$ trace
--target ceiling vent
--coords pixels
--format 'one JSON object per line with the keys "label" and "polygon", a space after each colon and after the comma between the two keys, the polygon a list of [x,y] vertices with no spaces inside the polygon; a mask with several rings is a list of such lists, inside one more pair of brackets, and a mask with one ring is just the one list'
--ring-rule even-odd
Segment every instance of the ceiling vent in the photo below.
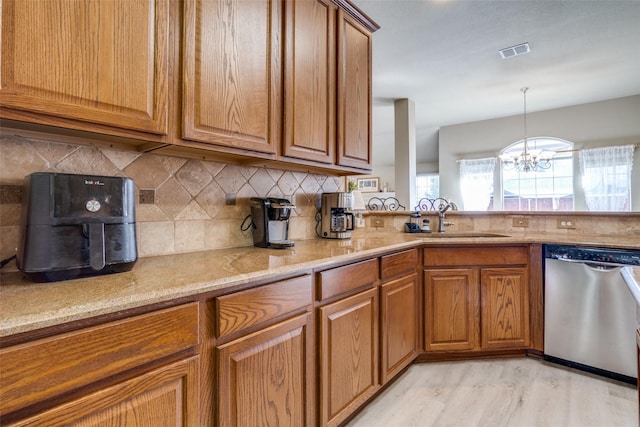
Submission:
{"label": "ceiling vent", "polygon": [[528,42],[520,44],[500,50],[499,52],[502,58],[505,59],[520,55],[525,54],[530,52],[530,48]]}

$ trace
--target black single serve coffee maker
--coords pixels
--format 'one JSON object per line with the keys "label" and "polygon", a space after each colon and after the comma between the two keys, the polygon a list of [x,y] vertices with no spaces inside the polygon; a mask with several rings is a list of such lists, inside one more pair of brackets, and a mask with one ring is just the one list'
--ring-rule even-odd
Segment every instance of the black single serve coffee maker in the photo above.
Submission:
{"label": "black single serve coffee maker", "polygon": [[295,207],[289,200],[281,198],[251,198],[251,215],[253,223],[253,234],[254,246],[258,247],[282,249],[294,246],[295,242],[288,240],[289,220],[291,209]]}
{"label": "black single serve coffee maker", "polygon": [[33,173],[25,178],[21,228],[22,234],[17,255],[17,267],[31,280],[37,282],[48,282],[131,270],[137,259],[134,184],[131,178],[53,173]]}

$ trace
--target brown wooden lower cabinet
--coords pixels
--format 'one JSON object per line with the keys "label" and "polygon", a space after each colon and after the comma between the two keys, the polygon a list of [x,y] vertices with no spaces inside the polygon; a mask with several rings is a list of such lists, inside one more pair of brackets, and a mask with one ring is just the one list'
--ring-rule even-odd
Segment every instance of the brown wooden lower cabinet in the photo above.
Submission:
{"label": "brown wooden lower cabinet", "polygon": [[524,350],[530,345],[531,339],[528,261],[529,255],[527,245],[517,246],[475,247],[445,247],[427,248],[424,252],[424,327],[425,351],[430,352],[451,352],[509,350]]}
{"label": "brown wooden lower cabinet", "polygon": [[[529,249],[527,245],[481,246],[428,247],[423,250],[406,250],[284,280],[123,319],[0,348],[0,409],[1,425],[62,425],[95,426],[102,425],[240,427],[266,425],[289,426],[336,426],[342,424],[417,357],[422,338],[425,346],[420,357],[439,357],[518,353],[533,343],[530,321],[530,277],[540,277],[529,270]],[[531,297],[535,307],[542,305]]]}
{"label": "brown wooden lower cabinet", "polygon": [[311,339],[308,327],[312,314],[304,314],[266,328],[218,347],[217,355],[218,371],[219,426],[241,427],[246,426],[313,426],[313,395],[306,389],[312,380],[313,373],[311,351]]}
{"label": "brown wooden lower cabinet", "polygon": [[528,283],[527,268],[487,268],[481,270],[481,293],[482,349],[522,348],[528,346],[530,341]]}
{"label": "brown wooden lower cabinet", "polygon": [[313,281],[311,275],[302,275],[215,298],[215,333],[217,340],[215,354],[217,370],[215,391],[217,403],[217,427],[272,426],[315,426],[313,335],[310,331],[312,320],[311,310]]}
{"label": "brown wooden lower cabinet", "polygon": [[378,360],[378,288],[373,288],[319,308],[319,329],[320,327],[318,350],[320,354],[320,426],[337,426],[356,410],[380,388],[378,377],[379,364]]}
{"label": "brown wooden lower cabinet", "polygon": [[458,268],[454,269],[429,269],[424,271],[424,279],[425,351],[448,351],[471,350],[479,346],[479,285],[477,269],[469,268]]}
{"label": "brown wooden lower cabinet", "polygon": [[0,349],[0,425],[65,425],[88,426],[117,425],[156,426],[192,426],[198,424],[198,372],[199,366],[198,357],[193,355],[199,340],[197,302],[174,307],[60,334]]}
{"label": "brown wooden lower cabinet", "polygon": [[380,317],[381,339],[381,384],[385,384],[416,358],[419,346],[419,288],[418,275],[414,273],[410,275],[381,285],[380,289],[381,307]]}
{"label": "brown wooden lower cabinet", "polygon": [[152,371],[111,387],[103,389],[10,425],[15,426],[75,426],[79,427],[112,426],[161,427],[192,426],[198,425],[198,392],[197,385],[199,357],[193,357]]}

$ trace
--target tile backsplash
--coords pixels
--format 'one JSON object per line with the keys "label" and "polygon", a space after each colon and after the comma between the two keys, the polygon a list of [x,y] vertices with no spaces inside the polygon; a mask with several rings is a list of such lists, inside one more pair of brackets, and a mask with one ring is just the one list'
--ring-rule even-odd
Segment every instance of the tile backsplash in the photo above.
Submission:
{"label": "tile backsplash", "polygon": [[[344,191],[344,178],[316,174],[246,166],[214,161],[192,160],[153,154],[145,154],[6,135],[0,137],[0,259],[5,259],[15,254],[20,235],[21,200],[24,177],[34,172],[56,172],[131,177],[135,184],[137,234],[139,255],[143,257],[230,247],[249,246],[253,244],[251,231],[241,232],[241,224],[250,211],[249,202],[250,197],[282,197],[290,199],[295,205],[290,222],[290,239],[298,240],[315,238],[315,218],[321,192]],[[626,215],[577,213],[538,213],[464,212],[449,212],[448,219],[454,222],[449,231],[497,231],[515,235],[545,232],[573,234],[598,234],[640,236],[640,213]],[[403,232],[408,213],[392,212],[367,212],[366,227],[355,231],[353,236],[381,232]],[[577,217],[576,229],[558,230],[558,220],[564,216]],[[515,227],[514,220],[524,216],[528,217],[528,227]],[[428,212],[424,217],[431,219],[432,229],[437,225],[437,215]],[[382,227],[375,226],[372,219],[382,216]],[[15,269],[15,263],[9,263],[2,271]]]}
{"label": "tile backsplash", "polygon": [[[623,214],[600,212],[596,213],[580,212],[481,212],[447,211],[447,220],[452,225],[445,230],[451,233],[482,232],[502,233],[513,236],[529,236],[544,233],[552,233],[558,235],[601,235],[630,237],[637,236],[640,242],[640,213],[636,212]],[[357,230],[358,235],[365,233],[378,233],[401,232],[405,231],[404,223],[412,221],[407,212],[382,212],[370,211],[364,214],[367,227]],[[435,232],[438,226],[438,215],[433,212],[422,212],[420,223],[424,219],[430,219],[431,229]],[[570,218],[573,223],[573,228],[559,228],[559,222],[566,218]],[[526,222],[526,226],[519,225],[524,218]],[[374,226],[375,222],[383,225]]]}
{"label": "tile backsplash", "polygon": [[344,191],[344,178],[316,174],[246,166],[219,162],[178,158],[153,154],[145,154],[69,144],[14,136],[1,136],[0,141],[0,184],[2,199],[0,203],[0,259],[5,259],[14,254],[18,244],[21,209],[20,188],[25,177],[34,172],[56,172],[131,177],[134,181],[136,192],[136,216],[139,257],[252,245],[251,231],[242,232],[240,228],[242,221],[250,213],[249,198],[270,196],[289,198],[295,205],[290,222],[290,239],[309,239],[315,237],[315,216],[321,192]]}

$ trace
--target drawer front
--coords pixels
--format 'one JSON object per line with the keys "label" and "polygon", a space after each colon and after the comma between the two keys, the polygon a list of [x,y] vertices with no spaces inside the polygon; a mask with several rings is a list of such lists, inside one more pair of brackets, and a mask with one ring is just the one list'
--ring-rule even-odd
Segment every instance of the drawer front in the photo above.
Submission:
{"label": "drawer front", "polygon": [[246,290],[216,298],[216,311],[217,315],[216,334],[218,338],[264,323],[286,314],[310,305],[312,301],[312,277],[307,275]]}
{"label": "drawer front", "polygon": [[373,259],[325,271],[318,273],[319,278],[318,283],[318,298],[322,300],[336,296],[369,285],[373,285],[376,281],[378,277],[378,258]]}
{"label": "drawer front", "polygon": [[198,303],[193,303],[89,328],[10,347],[0,350],[2,365],[0,388],[0,414],[4,414],[58,395],[192,347],[198,344]]}
{"label": "drawer front", "polygon": [[384,281],[397,277],[409,274],[414,273],[416,269],[418,261],[418,249],[411,249],[413,250],[404,251],[399,253],[388,255],[381,257],[381,263],[380,267],[381,271],[381,279]]}
{"label": "drawer front", "polygon": [[433,248],[429,247],[424,248],[423,263],[424,267],[451,266],[468,266],[513,265],[528,265],[528,246],[515,246],[493,247],[476,246],[474,247],[450,247],[446,248],[440,247]]}

